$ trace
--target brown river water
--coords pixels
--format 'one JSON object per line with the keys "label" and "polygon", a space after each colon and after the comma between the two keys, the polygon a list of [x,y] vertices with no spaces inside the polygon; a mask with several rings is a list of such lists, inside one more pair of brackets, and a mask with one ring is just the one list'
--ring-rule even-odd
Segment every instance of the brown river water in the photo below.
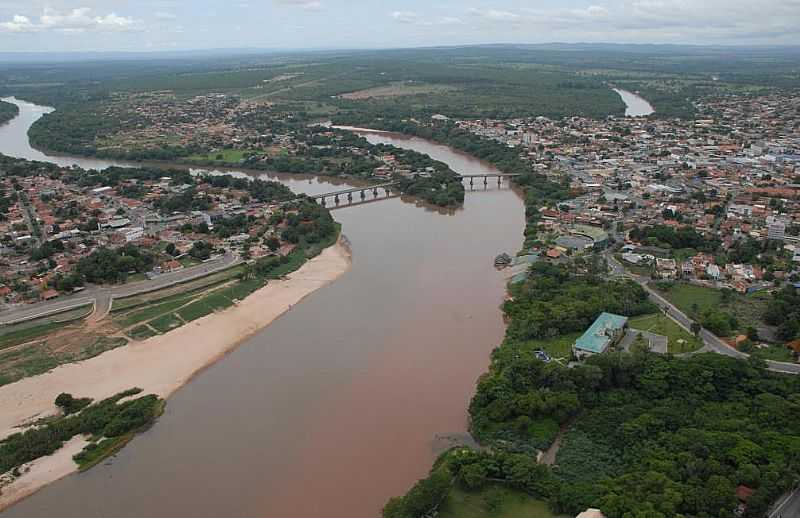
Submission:
{"label": "brown river water", "polygon": [[[488,366],[490,352],[502,339],[504,329],[500,309],[506,281],[493,267],[493,257],[503,251],[514,253],[521,244],[525,212],[518,194],[491,181],[468,192],[463,209],[445,215],[397,198],[334,211],[353,247],[353,268],[333,285],[320,290],[190,382],[170,399],[164,415],[153,428],[138,437],[115,457],[89,471],[60,480],[3,513],[3,517],[115,518],[180,517],[375,518],[388,498],[405,492],[419,478],[426,474],[442,445],[441,435],[464,434],[467,428],[467,406],[476,381]],[[47,156],[29,147],[26,130],[45,110],[22,102],[20,118],[0,128],[0,153],[95,168],[110,164],[106,161]],[[440,145],[396,135],[368,133],[369,141],[390,143],[429,154],[465,174],[495,171],[490,165]],[[321,178],[265,174],[299,192],[317,193],[342,187]]]}

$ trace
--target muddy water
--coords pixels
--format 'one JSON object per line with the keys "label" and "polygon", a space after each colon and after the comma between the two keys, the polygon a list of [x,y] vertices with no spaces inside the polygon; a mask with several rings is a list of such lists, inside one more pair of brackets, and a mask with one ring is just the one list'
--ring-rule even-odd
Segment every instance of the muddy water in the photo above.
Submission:
{"label": "muddy water", "polygon": [[[520,244],[524,223],[522,202],[514,192],[491,183],[485,190],[482,184],[475,192],[468,192],[463,209],[446,215],[395,199],[334,211],[354,249],[353,268],[339,281],[315,294],[196,378],[171,398],[163,418],[113,459],[87,472],[67,477],[7,511],[3,517],[117,518],[152,517],[376,517],[388,497],[402,493],[428,470],[438,447],[437,435],[463,433],[467,425],[466,408],[476,380],[486,368],[490,351],[501,339],[504,327],[498,307],[504,295],[504,279],[492,267],[494,255],[502,251],[514,252]],[[418,149],[448,163],[460,173],[478,173],[491,170],[487,164],[424,141],[383,134],[369,134],[368,139]],[[323,178],[301,179],[275,176],[295,190],[313,193],[335,188]],[[0,152],[25,156],[30,150],[26,140],[0,131]],[[3,130],[27,131],[25,125],[10,123]]]}

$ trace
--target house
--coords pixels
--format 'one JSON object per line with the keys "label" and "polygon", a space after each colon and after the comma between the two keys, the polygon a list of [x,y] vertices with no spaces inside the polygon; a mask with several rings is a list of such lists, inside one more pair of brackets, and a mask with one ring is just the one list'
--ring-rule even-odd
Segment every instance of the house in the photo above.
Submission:
{"label": "house", "polygon": [[57,291],[52,289],[44,290],[41,294],[41,299],[45,301],[51,300],[56,298],[60,295]]}
{"label": "house", "polygon": [[601,354],[607,351],[609,347],[617,343],[622,337],[628,325],[628,318],[623,316],[604,312],[600,315],[583,335],[577,339],[573,347],[573,351],[576,357],[580,359],[596,354]]}

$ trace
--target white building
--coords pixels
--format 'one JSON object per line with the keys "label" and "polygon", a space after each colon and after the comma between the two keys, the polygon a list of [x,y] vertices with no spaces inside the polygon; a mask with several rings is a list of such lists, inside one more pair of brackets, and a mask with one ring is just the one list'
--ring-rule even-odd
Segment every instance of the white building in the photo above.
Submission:
{"label": "white building", "polygon": [[784,240],[785,234],[786,226],[785,222],[776,217],[770,216],[766,218],[767,228],[767,238],[770,240]]}
{"label": "white building", "polygon": [[122,232],[125,237],[127,243],[135,241],[144,237],[144,228],[140,227],[134,227],[132,228],[126,229]]}

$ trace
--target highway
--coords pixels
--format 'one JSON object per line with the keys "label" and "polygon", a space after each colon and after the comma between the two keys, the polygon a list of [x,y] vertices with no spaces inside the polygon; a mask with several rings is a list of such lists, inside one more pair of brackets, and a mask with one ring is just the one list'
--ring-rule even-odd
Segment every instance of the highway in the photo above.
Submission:
{"label": "highway", "polygon": [[[691,329],[694,321],[664,298],[648,285],[648,279],[629,272],[607,251],[604,255],[607,260],[613,275],[627,277],[638,283],[648,292],[650,299],[661,307],[670,318],[687,331],[692,333]],[[733,348],[705,328],[702,328],[698,336],[704,343],[703,351],[709,351],[740,359],[746,359],[750,356]],[[768,369],[772,371],[793,374],[800,374],[800,364],[767,361]]]}
{"label": "highway", "polygon": [[793,518],[800,517],[800,489],[797,489],[789,494],[782,497],[774,506],[773,510],[768,514],[768,518]]}
{"label": "highway", "polygon": [[90,286],[78,293],[51,301],[37,303],[13,309],[0,313],[0,325],[6,325],[58,313],[89,304],[95,304],[93,314],[88,318],[93,321],[99,320],[106,316],[110,310],[113,299],[126,297],[166,288],[171,286],[203,277],[236,265],[242,262],[236,254],[230,252],[219,258],[191,267],[181,270],[163,274],[149,280],[115,286]]}

